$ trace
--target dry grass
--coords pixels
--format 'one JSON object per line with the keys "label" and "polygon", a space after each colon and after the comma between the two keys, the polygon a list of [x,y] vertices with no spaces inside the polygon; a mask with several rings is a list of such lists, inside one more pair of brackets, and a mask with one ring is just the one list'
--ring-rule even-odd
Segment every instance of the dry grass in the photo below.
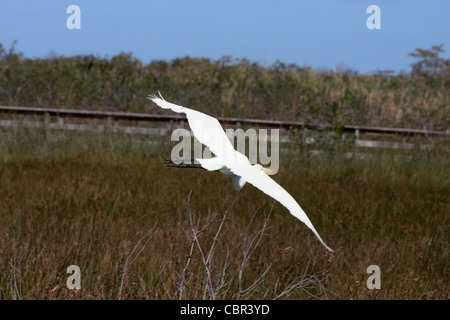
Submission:
{"label": "dry grass", "polygon": [[[147,144],[149,137],[96,134],[81,134],[21,129],[0,129],[0,294],[2,299],[281,299],[449,299],[448,243],[449,181],[448,157],[437,154],[415,155],[411,161],[391,161],[388,156],[362,162],[344,160],[337,154],[325,154],[320,157],[286,155],[275,178],[298,200],[324,239],[337,252],[328,254],[311,232],[280,205],[249,185],[237,193],[226,176],[195,170],[181,170],[163,167],[163,157],[169,154],[170,146],[161,145],[157,147]],[[372,291],[366,288],[366,268],[373,263],[381,268],[381,289]],[[67,266],[75,264],[81,268],[81,291],[66,289]]]}

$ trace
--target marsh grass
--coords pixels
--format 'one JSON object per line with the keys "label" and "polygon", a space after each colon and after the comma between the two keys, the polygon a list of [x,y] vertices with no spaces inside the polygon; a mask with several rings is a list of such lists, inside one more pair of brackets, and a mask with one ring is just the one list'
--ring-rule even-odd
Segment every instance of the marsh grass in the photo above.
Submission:
{"label": "marsh grass", "polygon": [[[449,299],[449,282],[448,263],[449,159],[444,151],[423,152],[410,150],[407,157],[394,157],[390,151],[379,152],[368,159],[347,159],[335,150],[316,155],[306,152],[281,154],[280,171],[274,178],[296,198],[326,242],[337,251],[332,255],[327,253],[311,232],[280,205],[249,185],[235,193],[227,176],[196,170],[182,170],[164,167],[162,160],[170,154],[170,139],[145,136],[104,133],[86,133],[20,128],[0,128],[0,294],[2,299],[325,299]],[[381,290],[368,290],[366,268],[374,264],[381,267]],[[67,290],[67,268],[77,264],[81,270],[81,291]]]}

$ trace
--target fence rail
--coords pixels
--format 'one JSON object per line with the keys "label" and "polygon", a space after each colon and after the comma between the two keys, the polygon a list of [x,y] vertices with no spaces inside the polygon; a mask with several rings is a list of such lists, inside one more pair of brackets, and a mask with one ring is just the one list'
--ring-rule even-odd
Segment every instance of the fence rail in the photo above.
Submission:
{"label": "fence rail", "polygon": [[[169,115],[162,115],[138,113],[116,112],[105,111],[81,110],[24,107],[0,106],[0,113],[9,114],[36,115],[41,115],[47,118],[53,116],[59,119],[70,118],[105,119],[109,121],[122,120],[138,121],[161,122],[182,122],[187,120],[185,116]],[[251,125],[285,129],[288,130],[294,128],[316,130],[337,130],[334,126],[318,124],[307,124],[300,122],[267,120],[231,118],[217,118],[221,123],[234,125],[238,127],[242,125]],[[363,134],[391,135],[412,136],[416,135],[429,136],[445,136],[450,134],[450,131],[440,131],[400,128],[391,128],[349,125],[345,125],[339,129],[345,132],[350,132],[356,135]]]}

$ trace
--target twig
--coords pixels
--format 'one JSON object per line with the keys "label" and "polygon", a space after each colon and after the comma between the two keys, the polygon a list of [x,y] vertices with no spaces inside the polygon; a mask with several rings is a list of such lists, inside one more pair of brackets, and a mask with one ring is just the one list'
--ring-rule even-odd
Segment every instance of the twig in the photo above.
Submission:
{"label": "twig", "polygon": [[[119,288],[118,297],[119,300],[123,299],[122,298],[122,291],[124,286],[125,280],[129,265],[131,265],[137,258],[146,246],[147,242],[151,239],[155,232],[154,231],[156,224],[155,222],[155,225],[151,228],[149,232],[144,235],[138,242],[133,249],[126,259],[125,261],[123,274],[122,275],[121,284]],[[129,261],[133,254],[140,244],[147,236],[147,239],[144,244],[143,244],[141,249],[136,255],[133,260]]]}
{"label": "twig", "polygon": [[[265,275],[270,268],[271,264],[268,267],[264,272],[262,276],[258,278],[255,282],[246,289],[242,289],[242,278],[245,266],[257,247],[258,247],[264,233],[267,227],[268,222],[272,209],[264,220],[262,228],[256,233],[252,236],[249,244],[245,247],[244,252],[243,258],[240,267],[238,277],[238,288],[237,299],[241,299],[241,294],[244,294],[249,291],[258,284]],[[256,212],[252,218],[252,222],[253,220],[256,214]]]}

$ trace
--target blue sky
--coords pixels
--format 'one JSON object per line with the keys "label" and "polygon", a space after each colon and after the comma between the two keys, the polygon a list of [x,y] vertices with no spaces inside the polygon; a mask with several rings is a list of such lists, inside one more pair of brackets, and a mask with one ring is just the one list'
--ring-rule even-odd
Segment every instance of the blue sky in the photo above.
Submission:
{"label": "blue sky", "polygon": [[[7,49],[17,40],[16,50],[23,53],[27,58],[48,57],[50,53],[68,56],[83,54],[92,54],[109,58],[121,52],[130,52],[145,63],[160,59],[169,60],[185,56],[210,58],[216,60],[225,55],[229,55],[236,59],[245,58],[266,65],[272,65],[277,59],[287,64],[292,63],[326,69],[334,69],[338,66],[351,68],[361,73],[370,73],[379,70],[410,71],[410,65],[414,60],[406,55],[418,48],[429,48],[433,45],[444,44],[445,57],[450,57],[450,0],[385,0],[379,1],[357,0],[274,1],[260,0],[189,0],[141,1],[87,0],[83,1],[49,0],[45,1],[19,0],[2,0],[0,8],[0,41]],[[381,11],[381,30],[369,30],[365,24],[369,15],[365,10],[372,4],[379,6]],[[65,26],[70,14],[66,13],[67,6],[77,4],[81,10],[81,30],[70,30]]]}

